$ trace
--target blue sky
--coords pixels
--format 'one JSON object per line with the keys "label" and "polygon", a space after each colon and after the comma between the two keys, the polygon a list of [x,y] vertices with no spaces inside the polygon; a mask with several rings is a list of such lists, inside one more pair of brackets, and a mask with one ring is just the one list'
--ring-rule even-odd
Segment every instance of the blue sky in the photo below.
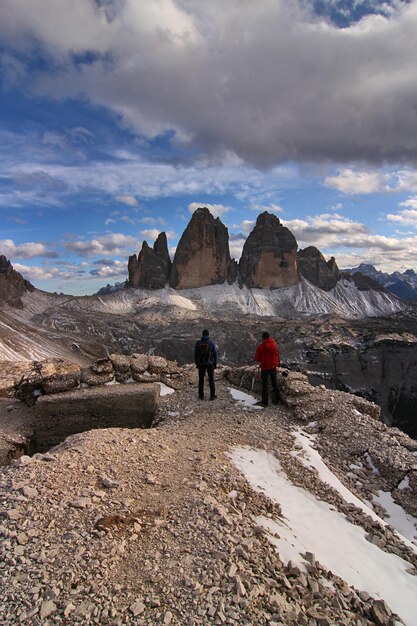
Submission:
{"label": "blue sky", "polygon": [[271,210],[292,230],[300,246],[316,245],[328,259],[333,254],[341,268],[368,262],[385,271],[417,269],[417,43],[417,0],[382,2],[371,0],[256,0],[211,0],[207,3],[188,0],[3,0],[0,8],[0,250],[35,286],[50,291],[85,294],[126,278],[127,256],[139,251],[144,238],[152,245],[159,231],[166,231],[172,254],[194,208],[205,205],[229,227],[231,254],[237,259],[259,211]]}

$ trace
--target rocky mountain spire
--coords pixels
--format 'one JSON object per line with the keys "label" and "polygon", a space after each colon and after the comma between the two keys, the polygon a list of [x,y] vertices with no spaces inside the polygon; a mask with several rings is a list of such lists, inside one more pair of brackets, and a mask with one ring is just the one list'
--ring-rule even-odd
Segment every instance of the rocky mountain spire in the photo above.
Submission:
{"label": "rocky mountain spire", "polygon": [[273,289],[290,286],[299,282],[299,277],[297,269],[297,242],[288,228],[284,227],[276,216],[267,212],[258,215],[255,227],[249,235],[244,245],[242,255],[239,264],[239,270],[242,281],[249,287]]}
{"label": "rocky mountain spire", "polygon": [[6,303],[16,306],[23,306],[19,298],[27,291],[32,291],[35,289],[31,283],[23,278],[21,274],[15,270],[9,260],[4,255],[0,255],[0,305]]}
{"label": "rocky mountain spire", "polygon": [[152,249],[144,240],[138,258],[135,254],[129,257],[128,266],[128,286],[133,287],[142,287],[148,289],[156,289],[163,288],[167,283],[169,278],[171,266],[171,261],[169,255],[166,235],[163,231],[158,236]]}
{"label": "rocky mountain spire", "polygon": [[333,289],[337,284],[339,277],[339,271],[334,256],[327,263],[321,252],[315,246],[308,246],[307,248],[300,250],[297,255],[298,265],[300,274],[311,283],[326,291]]}
{"label": "rocky mountain spire", "polygon": [[198,208],[194,213],[179,242],[174,258],[171,273],[170,284],[174,289],[196,288],[216,284],[223,284],[228,278],[233,277],[229,247],[229,238],[227,229],[219,218],[214,218],[207,208]]}

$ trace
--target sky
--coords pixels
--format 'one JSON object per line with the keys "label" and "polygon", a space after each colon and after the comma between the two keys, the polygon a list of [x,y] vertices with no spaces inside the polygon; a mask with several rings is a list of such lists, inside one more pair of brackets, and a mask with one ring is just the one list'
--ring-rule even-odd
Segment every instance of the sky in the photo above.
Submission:
{"label": "sky", "polygon": [[0,11],[0,252],[39,289],[75,294],[91,294],[104,285],[126,280],[128,255],[139,252],[144,239],[151,245],[160,231],[166,232],[171,255],[195,208],[206,205],[229,229],[231,255],[239,260],[244,241],[262,210],[273,212],[293,232],[300,248],[315,244],[326,257],[334,256],[340,268],[353,267],[364,261],[388,272],[417,268],[417,0],[226,0],[70,0],[1,0]]}

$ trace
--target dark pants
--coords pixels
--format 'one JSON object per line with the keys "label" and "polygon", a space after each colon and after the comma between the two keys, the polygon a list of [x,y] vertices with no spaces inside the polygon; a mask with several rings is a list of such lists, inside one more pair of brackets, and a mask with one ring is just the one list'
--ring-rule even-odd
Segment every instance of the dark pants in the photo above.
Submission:
{"label": "dark pants", "polygon": [[276,404],[279,402],[279,393],[277,383],[277,373],[275,368],[273,369],[265,370],[261,370],[262,392],[262,404],[267,405],[268,403],[268,379],[270,378],[273,391],[273,403]]}
{"label": "dark pants", "polygon": [[209,382],[210,392],[210,396],[212,399],[215,395],[214,369],[214,365],[209,365],[205,366],[198,366],[199,380],[199,397],[202,398],[204,397],[204,382],[205,372],[207,371]]}

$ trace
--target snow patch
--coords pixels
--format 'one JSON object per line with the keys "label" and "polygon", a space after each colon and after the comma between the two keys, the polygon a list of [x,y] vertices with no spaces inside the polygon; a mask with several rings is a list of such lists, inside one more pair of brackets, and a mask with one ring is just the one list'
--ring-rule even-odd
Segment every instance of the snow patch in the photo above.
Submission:
{"label": "snow patch", "polygon": [[390,492],[385,492],[381,490],[377,494],[373,496],[373,501],[381,505],[387,512],[388,516],[387,520],[392,527],[396,529],[399,533],[417,546],[417,518],[416,518],[409,514],[399,505],[395,502]]}
{"label": "snow patch", "polygon": [[417,613],[417,577],[411,575],[407,572],[411,564],[393,554],[385,552],[365,539],[365,531],[360,527],[349,523],[345,516],[331,508],[329,504],[318,500],[308,491],[292,484],[275,457],[266,451],[242,447],[235,447],[230,455],[235,465],[242,473],[255,491],[260,492],[281,506],[283,519],[274,520],[263,516],[256,519],[267,531],[270,541],[276,546],[283,561],[291,560],[302,566],[303,562],[301,555],[308,551],[314,553],[318,561],[327,569],[335,573],[357,589],[367,591],[371,596],[385,600],[393,611],[399,615],[407,626],[414,626]]}
{"label": "snow patch", "polygon": [[163,396],[169,395],[174,393],[176,391],[162,382],[159,382],[160,390],[160,395]]}
{"label": "snow patch", "polygon": [[399,483],[397,488],[400,490],[410,489],[410,484],[409,477],[407,474],[400,483]]}
{"label": "snow patch", "polygon": [[230,387],[228,388],[234,400],[236,401],[245,408],[249,409],[253,409],[257,410],[263,408],[260,406],[256,406],[257,402],[257,399],[250,395],[239,390]]}
{"label": "snow patch", "polygon": [[[305,467],[317,471],[321,481],[331,486],[346,502],[354,505],[380,524],[384,526],[388,525],[388,523],[373,511],[371,507],[356,496],[339,480],[324,462],[319,452],[311,445],[316,436],[307,434],[300,430],[293,432],[297,444],[302,448],[301,452],[292,452],[291,455],[301,462]],[[404,527],[408,528],[408,523],[401,524],[398,520],[402,517],[404,520],[408,515],[402,508],[396,505],[403,512],[397,511],[392,520],[390,518],[389,523],[392,527],[396,529],[398,537],[417,554],[417,543],[412,542],[408,534],[404,535],[401,530]]]}

